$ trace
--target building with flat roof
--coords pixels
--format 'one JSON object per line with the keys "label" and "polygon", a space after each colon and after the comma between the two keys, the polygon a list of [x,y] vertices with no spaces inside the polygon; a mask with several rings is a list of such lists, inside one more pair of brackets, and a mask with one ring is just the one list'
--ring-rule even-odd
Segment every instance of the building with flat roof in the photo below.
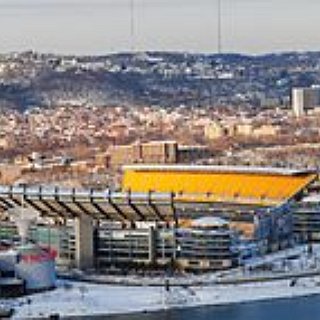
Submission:
{"label": "building with flat roof", "polygon": [[294,206],[293,210],[294,226],[294,232],[299,240],[305,242],[305,241],[314,242],[320,242],[320,198],[319,194],[313,194],[305,197],[298,203]]}
{"label": "building with flat roof", "polygon": [[320,105],[320,88],[318,87],[311,87],[309,88],[293,88],[292,91],[292,106],[293,112],[296,117],[299,117],[305,115],[307,111]]}
{"label": "building with flat roof", "polygon": [[142,143],[138,142],[133,144],[112,146],[108,151],[110,160],[109,162],[111,167],[120,167],[127,164],[151,163],[158,164],[192,163],[198,160],[210,157],[212,152],[205,146],[199,145],[181,145],[174,141],[150,141],[152,142]]}

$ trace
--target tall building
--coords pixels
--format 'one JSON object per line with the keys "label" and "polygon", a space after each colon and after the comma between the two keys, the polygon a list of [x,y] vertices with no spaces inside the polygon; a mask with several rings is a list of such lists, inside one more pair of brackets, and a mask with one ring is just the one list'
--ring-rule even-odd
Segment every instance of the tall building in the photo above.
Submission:
{"label": "tall building", "polygon": [[315,107],[319,105],[320,103],[320,88],[318,87],[311,87],[309,88],[293,88],[292,91],[292,104],[293,112],[296,117],[300,117],[304,115],[305,115],[306,111]]}

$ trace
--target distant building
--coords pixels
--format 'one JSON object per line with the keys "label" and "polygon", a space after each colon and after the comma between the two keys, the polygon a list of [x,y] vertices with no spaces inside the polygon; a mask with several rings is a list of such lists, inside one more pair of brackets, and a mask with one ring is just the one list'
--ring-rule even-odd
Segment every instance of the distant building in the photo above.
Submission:
{"label": "distant building", "polygon": [[201,159],[208,158],[211,154],[208,148],[204,146],[190,146],[180,145],[175,141],[153,141],[145,143],[137,143],[129,145],[115,146],[109,149],[110,161],[110,167],[119,167],[125,164],[145,163],[162,164],[191,163]]}
{"label": "distant building", "polygon": [[253,136],[257,138],[258,137],[276,136],[276,135],[280,134],[282,128],[278,125],[268,124],[263,124],[245,123],[241,123],[236,126],[236,132],[238,135],[245,136]]}
{"label": "distant building", "polygon": [[281,133],[281,126],[275,125],[263,125],[259,127],[254,129],[253,131],[253,135],[256,137],[276,136]]}
{"label": "distant building", "polygon": [[292,106],[293,112],[296,117],[298,117],[302,116],[306,114],[307,110],[314,108],[320,104],[320,88],[318,87],[312,87],[308,88],[293,88],[292,91]]}
{"label": "distant building", "polygon": [[303,198],[295,207],[293,211],[294,223],[294,231],[299,241],[303,241],[320,242],[320,198],[319,194],[312,194]]}
{"label": "distant building", "polygon": [[228,133],[226,129],[223,125],[218,122],[212,122],[204,128],[204,133],[206,138],[209,139],[215,139],[220,138],[224,136],[228,135]]}
{"label": "distant building", "polygon": [[109,150],[110,158],[110,165],[113,167],[118,167],[124,164],[143,163],[158,163],[162,164],[169,163],[177,163],[177,150],[178,146],[177,142],[173,141],[153,141],[155,142],[143,143],[137,143],[129,145],[124,145],[114,146]]}
{"label": "distant building", "polygon": [[11,184],[15,182],[16,180],[20,178],[23,172],[22,168],[20,166],[8,164],[1,164],[0,167],[0,183],[3,184]]}
{"label": "distant building", "polygon": [[177,154],[177,163],[194,163],[198,160],[204,159],[208,158],[212,156],[212,152],[208,149],[208,147],[200,145],[178,145]]}
{"label": "distant building", "polygon": [[281,133],[281,128],[279,125],[267,124],[260,124],[249,122],[245,122],[237,124],[232,123],[228,124],[213,122],[205,127],[205,137],[212,140],[227,136],[227,137],[238,136],[262,137],[269,136],[275,136]]}
{"label": "distant building", "polygon": [[238,130],[236,131],[238,135],[248,136],[252,135],[254,128],[253,124],[251,123],[240,123],[242,124],[238,124],[236,128]]}

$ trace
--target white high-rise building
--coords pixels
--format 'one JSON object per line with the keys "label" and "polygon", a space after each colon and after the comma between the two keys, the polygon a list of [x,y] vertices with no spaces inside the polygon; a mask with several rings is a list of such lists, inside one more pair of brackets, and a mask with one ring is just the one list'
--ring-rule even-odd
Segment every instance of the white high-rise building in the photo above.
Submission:
{"label": "white high-rise building", "polygon": [[305,115],[307,110],[309,110],[318,106],[319,106],[320,102],[320,87],[312,87],[308,88],[293,88],[292,91],[292,106],[293,112],[296,117],[299,117]]}

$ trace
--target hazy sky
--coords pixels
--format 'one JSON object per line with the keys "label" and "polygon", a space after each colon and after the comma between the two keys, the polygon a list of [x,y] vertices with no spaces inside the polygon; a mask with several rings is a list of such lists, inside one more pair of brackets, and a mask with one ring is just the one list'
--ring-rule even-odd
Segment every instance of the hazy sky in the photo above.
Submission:
{"label": "hazy sky", "polygon": [[[135,0],[134,23],[134,42],[130,34],[130,0],[0,0],[0,52],[6,52],[32,49],[43,52],[50,52],[88,54],[101,54],[110,52],[127,51],[131,48],[132,41],[136,50],[160,50],[202,52],[217,52],[217,0]],[[320,50],[320,0],[222,0],[222,27],[223,31],[222,44],[223,51],[228,52],[257,53],[276,51],[307,50]]]}

